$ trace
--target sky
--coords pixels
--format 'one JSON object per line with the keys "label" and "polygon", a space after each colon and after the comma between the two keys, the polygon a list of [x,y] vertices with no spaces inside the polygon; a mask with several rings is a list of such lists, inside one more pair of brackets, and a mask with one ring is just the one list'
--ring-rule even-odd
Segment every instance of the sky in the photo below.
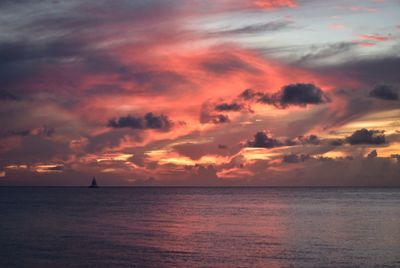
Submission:
{"label": "sky", "polygon": [[203,1],[197,0],[97,1],[75,0],[66,1],[6,0],[0,3],[0,185],[88,185],[94,175],[100,185],[163,186],[183,185],[192,186],[400,186],[400,0],[328,1],[306,0],[233,0]]}

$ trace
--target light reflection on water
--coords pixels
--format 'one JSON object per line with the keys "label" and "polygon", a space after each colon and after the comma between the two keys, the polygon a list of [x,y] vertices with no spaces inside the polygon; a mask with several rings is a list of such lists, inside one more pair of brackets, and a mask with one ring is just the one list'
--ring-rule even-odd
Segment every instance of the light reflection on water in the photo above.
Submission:
{"label": "light reflection on water", "polygon": [[0,188],[0,267],[273,267],[400,267],[400,189],[334,188],[101,188],[97,189],[77,188]]}

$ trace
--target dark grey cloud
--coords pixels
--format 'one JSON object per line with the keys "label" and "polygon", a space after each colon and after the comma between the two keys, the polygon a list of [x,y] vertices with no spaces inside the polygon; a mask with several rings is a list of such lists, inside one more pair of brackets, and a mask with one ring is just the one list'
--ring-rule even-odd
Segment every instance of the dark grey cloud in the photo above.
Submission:
{"label": "dark grey cloud", "polygon": [[214,116],[211,121],[215,124],[227,123],[231,121],[230,120],[228,116],[226,115],[220,114],[215,116]]}
{"label": "dark grey cloud", "polygon": [[390,85],[381,84],[376,86],[370,91],[369,96],[372,97],[381,99],[386,100],[399,100],[399,95],[395,87]]}
{"label": "dark grey cloud", "polygon": [[378,155],[376,149],[372,150],[367,156],[367,158],[376,158]]}
{"label": "dark grey cloud", "polygon": [[208,102],[203,103],[201,109],[200,116],[199,120],[201,124],[205,124],[210,123],[219,124],[226,123],[230,122],[230,119],[228,115],[220,114],[215,112],[215,110],[216,106],[208,101]]}
{"label": "dark grey cloud", "polygon": [[211,33],[211,35],[220,36],[226,35],[247,34],[255,34],[265,32],[270,32],[283,30],[289,28],[289,26],[294,23],[293,22],[284,20],[281,20],[277,21],[273,21],[265,23],[257,24],[250,25],[239,28],[232,29],[215,32]]}
{"label": "dark grey cloud", "polygon": [[295,140],[291,139],[286,139],[285,144],[287,146],[294,146],[298,144],[299,143]]}
{"label": "dark grey cloud", "polygon": [[129,137],[133,140],[139,143],[143,140],[140,131],[132,131],[128,128],[120,128],[113,131],[106,132],[94,136],[88,137],[88,141],[84,149],[85,152],[92,153],[100,152],[107,148],[107,149],[117,147],[119,146],[125,137]]}
{"label": "dark grey cloud", "polygon": [[262,148],[271,148],[276,147],[283,146],[283,143],[282,143],[276,139],[268,136],[265,132],[261,131],[259,132],[257,132],[254,137],[254,140],[250,140],[247,142],[247,146],[249,147]]}
{"label": "dark grey cloud", "polygon": [[[66,88],[71,88],[75,89],[79,84],[81,78],[86,74],[91,74],[112,73],[124,78],[129,72],[129,68],[112,57],[104,50],[92,48],[90,42],[86,42],[73,37],[61,37],[55,40],[51,39],[47,39],[39,41],[35,40],[20,40],[4,42],[0,45],[0,83],[4,89],[14,90],[14,88],[21,91],[19,95],[24,96],[24,92],[31,93],[33,89],[38,90],[34,88],[32,81],[40,81],[41,84],[46,84],[47,81],[51,82],[58,81],[57,90],[58,93]],[[63,71],[66,66],[74,66],[76,70],[80,70],[80,73]],[[48,85],[49,89],[45,86],[39,89],[41,91],[51,90],[52,94],[55,92],[51,85]],[[51,65],[51,69],[47,68]]]}
{"label": "dark grey cloud", "polygon": [[6,134],[13,136],[28,136],[32,133],[31,132],[28,128],[27,130],[12,130],[8,131],[8,133]]}
{"label": "dark grey cloud", "polygon": [[173,146],[173,150],[181,155],[186,156],[194,160],[197,160],[206,155],[222,155],[226,156],[230,155],[231,152],[226,145],[219,144],[213,143],[215,142],[203,143],[199,143],[201,144],[188,142],[187,143],[183,143],[179,144]]}
{"label": "dark grey cloud", "polygon": [[320,145],[326,142],[325,140],[322,140],[315,135],[303,136],[299,136],[296,138],[283,140],[285,139],[278,139],[268,136],[268,134],[262,131],[260,131],[255,134],[254,139],[255,140],[250,140],[247,142],[247,146],[252,147],[261,147],[270,148],[284,146],[315,145]]}
{"label": "dark grey cloud", "polygon": [[310,155],[306,154],[286,154],[288,155],[284,155],[282,160],[286,163],[296,163],[303,162],[310,159],[311,157]]}
{"label": "dark grey cloud", "polygon": [[256,98],[258,97],[262,97],[264,94],[260,92],[257,92],[251,89],[245,89],[238,97],[241,99],[247,100],[251,100]]}
{"label": "dark grey cloud", "polygon": [[308,136],[304,136],[306,137],[302,136],[298,137],[299,141],[304,144],[308,144],[317,145],[321,143],[321,140],[317,137],[319,136],[314,135],[310,135]]}
{"label": "dark grey cloud", "polygon": [[172,123],[167,116],[162,114],[157,116],[150,112],[151,113],[147,113],[144,118],[145,119],[147,128],[154,129],[162,129],[169,130],[172,125]]}
{"label": "dark grey cloud", "polygon": [[229,147],[226,145],[222,144],[218,144],[218,148],[221,149],[226,149]]}
{"label": "dark grey cloud", "polygon": [[21,99],[9,91],[4,89],[0,89],[0,101],[17,101]]}
{"label": "dark grey cloud", "polygon": [[392,154],[390,157],[394,159],[398,159],[397,160],[400,165],[400,154]]}
{"label": "dark grey cloud", "polygon": [[330,145],[335,146],[340,146],[344,144],[345,142],[345,140],[341,139],[334,139],[336,140],[332,140],[330,143]]}
{"label": "dark grey cloud", "polygon": [[299,59],[299,63],[302,64],[308,63],[317,60],[321,60],[351,51],[356,47],[358,46],[358,44],[354,42],[341,42],[337,43],[332,43],[320,45],[313,45],[309,48],[309,52],[308,52]]}
{"label": "dark grey cloud", "polygon": [[66,160],[71,151],[69,145],[68,141],[63,140],[51,139],[47,137],[40,135],[28,135],[23,137],[20,141],[20,146],[15,147],[8,149],[5,153],[1,155],[0,160],[0,165],[10,163],[24,163],[28,164],[35,163],[48,163],[56,159]]}
{"label": "dark grey cloud", "polygon": [[53,127],[43,126],[42,127],[30,129],[10,130],[5,133],[3,133],[2,137],[13,136],[19,136],[23,137],[28,136],[37,136],[50,137],[54,135],[55,131],[55,130]]}
{"label": "dark grey cloud", "polygon": [[155,71],[151,70],[145,71],[128,71],[128,70],[121,75],[121,79],[129,81],[134,81],[142,86],[146,86],[150,87],[153,91],[163,91],[171,88],[175,88],[182,85],[191,85],[189,80],[185,76],[173,71],[161,71],[159,70]]}
{"label": "dark grey cloud", "polygon": [[108,127],[117,128],[128,128],[145,130],[146,129],[154,129],[167,131],[171,128],[173,123],[167,116],[162,114],[158,115],[154,114],[150,112],[142,117],[134,116],[129,115],[115,119],[110,119],[107,125]]}
{"label": "dark grey cloud", "polygon": [[357,130],[350,136],[346,138],[346,140],[349,144],[353,145],[364,144],[383,144],[386,142],[384,133],[383,135],[382,131],[372,130],[368,130],[364,128],[364,129]]}
{"label": "dark grey cloud", "polygon": [[280,104],[284,107],[289,105],[293,105],[304,106],[308,104],[320,104],[329,101],[328,97],[324,93],[321,89],[313,84],[307,84],[300,83],[296,84],[292,84],[284,86],[279,94],[279,98]]}
{"label": "dark grey cloud", "polygon": [[[130,64],[123,63],[116,58],[111,52],[104,48],[98,48],[92,41],[78,38],[74,36],[66,36],[55,39],[45,39],[41,41],[33,40],[20,40],[4,42],[0,44],[0,83],[3,88],[11,89],[16,88],[21,88],[25,91],[32,91],[30,84],[24,84],[25,81],[37,80],[41,83],[58,81],[58,94],[65,88],[69,88],[76,89],[80,84],[80,79],[86,75],[95,74],[115,74],[117,78],[123,81],[134,81],[143,88],[159,91],[189,83],[182,75],[171,71],[153,71],[151,65],[132,61]],[[84,93],[88,94],[97,92],[104,93],[107,88],[98,86],[89,90]],[[15,99],[5,91],[1,90],[0,95],[0,99]],[[72,71],[66,72],[63,69],[69,66],[72,66],[81,72],[77,73]],[[52,76],[47,75],[48,66],[52,66],[51,70]],[[42,91],[50,90],[45,87],[39,90]],[[115,91],[122,91],[118,89],[112,89]],[[54,94],[54,88],[50,89]]]}
{"label": "dark grey cloud", "polygon": [[296,84],[290,84],[283,87],[278,92],[271,94],[260,92],[254,91],[250,89],[244,90],[238,97],[245,100],[251,100],[262,103],[266,104],[273,105],[280,108],[285,108],[292,105],[299,106],[305,106],[311,104],[322,104],[330,101],[329,97],[318,87],[313,84],[298,83]]}
{"label": "dark grey cloud", "polygon": [[85,94],[88,95],[117,95],[127,93],[127,92],[123,87],[122,89],[119,85],[111,84],[99,84],[85,90]]}
{"label": "dark grey cloud", "polygon": [[255,91],[251,89],[246,89],[240,94],[239,94],[238,98],[241,99],[248,101],[253,101],[270,104],[274,104],[276,102],[273,97],[274,96],[263,92],[257,91]]}
{"label": "dark grey cloud", "polygon": [[239,111],[243,108],[241,104],[233,102],[234,103],[224,103],[218,104],[215,106],[215,110],[220,111]]}
{"label": "dark grey cloud", "polygon": [[400,56],[393,55],[389,57],[373,57],[365,59],[352,59],[344,63],[339,64],[335,65],[323,66],[319,66],[311,69],[315,72],[319,73],[323,75],[330,75],[336,77],[350,77],[357,80],[362,82],[366,85],[377,84],[384,82],[385,83],[393,84],[400,83],[400,78],[398,71],[400,68]]}
{"label": "dark grey cloud", "polygon": [[322,143],[324,141],[320,139],[319,140],[318,136],[311,134],[312,135],[304,136],[298,136],[297,138],[293,139],[286,139],[282,144],[286,146],[306,145],[318,145]]}
{"label": "dark grey cloud", "polygon": [[242,71],[254,74],[259,74],[262,72],[257,68],[247,63],[234,55],[226,53],[219,53],[216,57],[203,61],[201,65],[204,69],[210,72],[220,75],[236,71]]}
{"label": "dark grey cloud", "polygon": [[337,100],[345,102],[347,105],[338,109],[334,109],[327,118],[327,122],[324,122],[324,129],[334,128],[345,124],[352,120],[359,118],[367,114],[389,108],[390,107],[385,108],[382,106],[378,106],[376,102],[371,98],[366,97],[367,93],[365,90],[356,90],[349,88],[341,88],[331,91],[331,95]]}
{"label": "dark grey cloud", "polygon": [[59,63],[61,60],[72,57],[82,56],[89,53],[90,49],[88,44],[82,41],[77,40],[71,37],[60,37],[59,39],[53,40],[34,41],[32,40],[17,40],[4,42],[0,44],[0,67],[3,72],[6,71],[9,75],[13,74],[17,75],[19,70],[21,72],[39,66],[43,63]]}

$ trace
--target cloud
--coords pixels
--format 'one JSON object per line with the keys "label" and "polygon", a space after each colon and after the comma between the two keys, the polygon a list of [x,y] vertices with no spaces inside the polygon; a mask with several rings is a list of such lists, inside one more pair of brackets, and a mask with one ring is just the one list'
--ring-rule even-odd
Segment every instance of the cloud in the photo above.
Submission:
{"label": "cloud", "polygon": [[301,136],[298,138],[300,142],[302,142],[304,144],[309,144],[316,145],[320,144],[321,141],[320,140],[318,137],[319,136],[314,135],[310,135],[305,137]]}
{"label": "cloud", "polygon": [[282,160],[286,163],[296,163],[303,162],[311,158],[310,155],[304,154],[287,154],[289,155],[284,155]]}
{"label": "cloud", "polygon": [[190,177],[186,179],[187,183],[185,184],[198,185],[217,185],[222,183],[219,179],[217,174],[217,170],[213,165],[209,165],[206,167],[201,165],[194,168],[195,169],[194,174],[190,175]]}
{"label": "cloud", "polygon": [[369,34],[362,34],[364,35],[360,35],[360,38],[364,40],[379,42],[391,41],[389,40],[394,39],[390,36],[386,36],[379,34],[373,34],[367,35]]}
{"label": "cloud", "polygon": [[13,147],[6,151],[5,155],[8,157],[4,158],[0,158],[0,165],[5,162],[10,163],[23,163],[27,164],[32,163],[53,161],[53,159],[65,159],[70,152],[69,144],[66,140],[58,139],[50,139],[46,137],[39,135],[28,135],[18,140],[17,146]]}
{"label": "cloud", "polygon": [[239,98],[241,98],[245,100],[251,100],[257,97],[261,97],[265,95],[264,94],[260,92],[256,92],[251,89],[245,89],[239,96]]}
{"label": "cloud", "polygon": [[121,128],[116,131],[112,131],[106,132],[91,136],[87,140],[83,142],[82,146],[85,152],[90,153],[94,153],[112,149],[120,146],[124,139],[128,138],[133,141],[137,143],[141,143],[142,141],[141,133],[137,131],[132,131],[128,128]]}
{"label": "cloud", "polygon": [[218,124],[229,123],[230,121],[229,116],[221,114],[210,114],[206,112],[202,112],[200,116],[200,123],[202,124],[211,123]]}
{"label": "cloud", "polygon": [[373,130],[368,130],[364,128],[363,129],[357,130],[350,136],[346,138],[346,141],[352,145],[365,144],[382,144],[386,143],[384,134],[380,134],[382,133],[381,131]]}
{"label": "cloud", "polygon": [[308,105],[322,104],[330,101],[330,98],[318,87],[313,84],[309,83],[308,84],[302,83],[297,83],[295,84],[290,84],[283,87],[278,92],[271,94],[261,92],[257,92],[250,89],[244,90],[238,97],[245,100],[250,101],[254,101],[265,104],[274,105],[279,108],[285,109],[289,106],[300,106],[304,107]]}
{"label": "cloud", "polygon": [[276,147],[283,146],[283,143],[280,142],[276,139],[268,136],[265,132],[261,131],[259,132],[257,132],[254,137],[254,140],[250,140],[247,142],[247,146],[249,147],[262,148],[271,148]]}
{"label": "cloud", "polygon": [[[95,4],[85,1],[47,1],[6,1],[10,9],[0,11],[4,18],[0,49],[0,91],[2,123],[6,137],[1,137],[1,162],[30,160],[28,164],[68,162],[67,167],[87,178],[85,173],[106,172],[130,183],[130,179],[154,177],[157,183],[167,175],[179,177],[185,161],[176,161],[176,165],[163,163],[160,155],[151,158],[145,153],[172,149],[170,163],[175,157],[185,160],[183,156],[215,162],[215,170],[193,169],[193,174],[204,173],[198,184],[206,183],[207,178],[221,172],[221,166],[240,155],[239,150],[266,152],[275,154],[277,166],[268,166],[267,175],[274,169],[301,168],[303,164],[314,164],[310,161],[297,165],[280,167],[282,155],[293,151],[301,160],[301,153],[314,155],[325,152],[325,141],[320,129],[342,115],[346,118],[354,118],[350,109],[383,105],[387,107],[396,103],[380,102],[367,97],[365,92],[355,96],[366,101],[359,104],[349,101],[351,96],[340,98],[332,95],[333,104],[301,110],[291,106],[306,106],[325,102],[331,89],[345,84],[345,77],[358,76],[392,83],[389,78],[398,79],[396,60],[388,59],[379,66],[372,68],[351,58],[352,63],[344,63],[344,67],[334,64],[348,56],[357,55],[352,43],[318,45],[305,53],[305,61],[328,57],[331,69],[319,76],[320,70],[300,67],[280,57],[281,53],[293,53],[293,47],[300,48],[304,40],[294,46],[283,36],[283,40],[275,40],[276,31],[290,29],[292,21],[261,21],[264,14],[291,19],[280,12],[270,13],[268,9],[297,6],[295,1],[276,0],[187,1],[126,1],[117,5],[103,1]],[[315,87],[324,89],[323,96],[315,101],[315,94],[301,93],[291,99],[281,86],[311,81]],[[88,164],[82,160],[89,154],[96,157],[112,152],[133,155],[126,163],[110,163],[116,161],[92,161]],[[244,158],[234,165],[231,174],[248,175],[245,166],[251,162]],[[257,135],[248,144],[262,148],[241,148],[259,130],[267,126],[277,135]],[[218,32],[223,38],[210,39],[209,29],[214,25],[232,25]],[[32,128],[45,124],[54,126],[57,131],[56,135]],[[268,56],[258,45],[277,47]],[[236,17],[253,16],[254,25],[247,20],[232,21]],[[218,101],[211,101],[204,114],[201,105],[209,99]],[[190,134],[195,146],[182,138]],[[210,143],[195,143],[202,138],[211,139]],[[238,97],[239,91],[246,88],[252,88],[258,91],[247,90]],[[336,107],[339,112],[335,114],[329,112]],[[27,176],[24,182],[31,183],[31,178]],[[287,171],[273,173],[277,177]],[[291,17],[295,18],[297,11],[293,10]],[[335,149],[345,151],[350,146]],[[14,102],[16,96],[23,101]],[[300,135],[305,137],[289,140]],[[268,33],[260,38],[259,33]],[[378,108],[363,108],[370,111]]]}
{"label": "cloud", "polygon": [[242,109],[242,105],[234,102],[232,103],[222,103],[215,106],[215,110],[220,111],[240,111]]}
{"label": "cloud", "polygon": [[271,32],[286,29],[293,23],[292,21],[282,20],[276,20],[278,21],[273,21],[265,23],[249,25],[244,27],[227,30],[210,33],[213,35],[219,36],[224,35],[247,34],[255,34],[265,32]]}
{"label": "cloud", "polygon": [[86,59],[94,53],[88,50],[88,45],[78,40],[73,40],[70,38],[64,37],[55,40],[33,41],[20,40],[4,42],[0,45],[0,81],[3,87],[6,86],[11,86],[21,82],[21,77],[23,77],[22,81],[30,79],[41,73],[46,64],[51,64],[59,66],[63,66],[63,61],[74,57],[81,60]]}
{"label": "cloud", "polygon": [[7,90],[3,89],[0,89],[0,101],[16,101],[20,100],[17,96]]}
{"label": "cloud", "polygon": [[397,160],[400,165],[400,154],[392,154],[390,157]]}
{"label": "cloud", "polygon": [[30,130],[28,129],[24,130],[12,130],[8,131],[8,133],[6,134],[10,135],[20,136],[24,137],[22,136],[27,136],[31,134]]}
{"label": "cloud", "polygon": [[[226,112],[228,108],[235,108],[235,105],[226,104],[222,104],[222,106],[212,104],[210,101],[206,101],[206,102],[202,104],[200,114],[200,123],[203,124],[211,123],[218,124],[226,123],[230,122],[230,119],[228,115],[220,114],[219,113],[215,113],[215,110],[223,111],[225,108]],[[219,109],[216,108],[218,107]]]}
{"label": "cloud", "polygon": [[214,150],[210,149],[210,144],[184,143],[173,146],[174,153],[175,152],[177,152],[179,156],[186,156],[193,160],[199,160],[202,156],[213,153],[213,151],[217,151],[218,149],[213,144]]}
{"label": "cloud", "polygon": [[215,124],[227,123],[231,121],[230,120],[228,116],[227,115],[223,115],[222,114],[218,115],[214,117],[213,117],[211,121]]}
{"label": "cloud", "polygon": [[367,158],[376,158],[378,155],[376,149],[372,150],[367,156]]}
{"label": "cloud", "polygon": [[378,9],[369,7],[363,6],[342,6],[338,8],[343,9],[354,12],[366,12],[373,13],[377,11],[377,10]]}
{"label": "cloud", "polygon": [[266,9],[284,8],[286,7],[293,8],[298,6],[296,5],[298,5],[296,0],[254,0],[252,1],[248,1],[253,3],[253,5],[259,8]]}
{"label": "cloud", "polygon": [[156,115],[150,112],[142,117],[137,117],[129,115],[115,119],[110,119],[107,125],[108,127],[117,128],[128,128],[145,130],[148,129],[154,129],[168,131],[171,127],[173,123],[167,116],[162,114]]}
{"label": "cloud", "polygon": [[339,64],[320,66],[313,68],[314,71],[323,75],[329,75],[333,77],[341,77],[341,79],[351,78],[366,86],[369,86],[374,84],[378,84],[382,82],[395,84],[400,82],[400,77],[397,70],[400,70],[400,57],[395,55],[390,56],[380,57],[371,57],[360,59],[351,59],[345,62]]}
{"label": "cloud", "polygon": [[33,167],[34,170],[39,173],[46,173],[61,172],[65,169],[64,164],[38,164]]}
{"label": "cloud", "polygon": [[311,134],[312,135],[304,136],[298,136],[297,138],[293,139],[287,139],[283,142],[281,143],[285,146],[307,145],[319,145],[324,141],[320,139],[319,139],[317,135]]}
{"label": "cloud", "polygon": [[281,89],[280,96],[279,100],[281,105],[284,107],[290,105],[306,106],[308,104],[320,104],[329,101],[327,97],[321,89],[313,84],[305,84],[299,83],[297,84],[292,84],[285,86]]}
{"label": "cloud", "polygon": [[219,75],[226,74],[232,72],[246,72],[252,74],[261,74],[261,71],[247,62],[232,54],[224,53],[220,52],[218,55],[214,55],[214,57],[209,58],[205,60],[201,63],[201,67],[205,70],[212,73]]}
{"label": "cloud", "polygon": [[347,27],[343,24],[337,23],[332,23],[334,24],[330,24],[329,27],[331,29],[335,30],[339,29],[343,29]]}
{"label": "cloud", "polygon": [[168,129],[171,127],[172,123],[167,116],[166,116],[162,114],[158,116],[157,116],[152,113],[147,113],[144,118],[145,119],[147,128],[154,129]]}
{"label": "cloud", "polygon": [[297,61],[301,64],[312,62],[316,60],[322,60],[328,58],[333,57],[337,55],[342,55],[353,50],[357,45],[357,43],[353,42],[340,42],[336,43],[331,43],[319,45],[312,45],[309,50],[311,51],[304,55]]}
{"label": "cloud", "polygon": [[345,140],[341,139],[334,139],[336,140],[332,140],[330,143],[330,145],[335,146],[340,146],[344,144],[345,142]]}
{"label": "cloud", "polygon": [[51,127],[45,126],[41,126],[43,127],[29,129],[17,130],[10,130],[2,136],[23,136],[21,137],[28,136],[39,136],[50,137],[54,135],[55,131],[55,129]]}
{"label": "cloud", "polygon": [[370,97],[379,98],[379,99],[388,100],[399,100],[399,95],[395,88],[393,86],[389,85],[382,84],[374,87],[369,94]]}

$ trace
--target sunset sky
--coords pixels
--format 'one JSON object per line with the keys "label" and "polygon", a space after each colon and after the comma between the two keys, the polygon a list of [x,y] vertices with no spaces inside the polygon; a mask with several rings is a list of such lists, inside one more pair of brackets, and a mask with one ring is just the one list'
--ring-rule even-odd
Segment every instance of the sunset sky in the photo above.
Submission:
{"label": "sunset sky", "polygon": [[400,0],[329,1],[307,0],[209,0],[88,1],[84,0],[56,1],[21,0],[0,2],[0,185],[88,185],[95,175],[100,185],[168,185],[337,186],[400,186]]}

